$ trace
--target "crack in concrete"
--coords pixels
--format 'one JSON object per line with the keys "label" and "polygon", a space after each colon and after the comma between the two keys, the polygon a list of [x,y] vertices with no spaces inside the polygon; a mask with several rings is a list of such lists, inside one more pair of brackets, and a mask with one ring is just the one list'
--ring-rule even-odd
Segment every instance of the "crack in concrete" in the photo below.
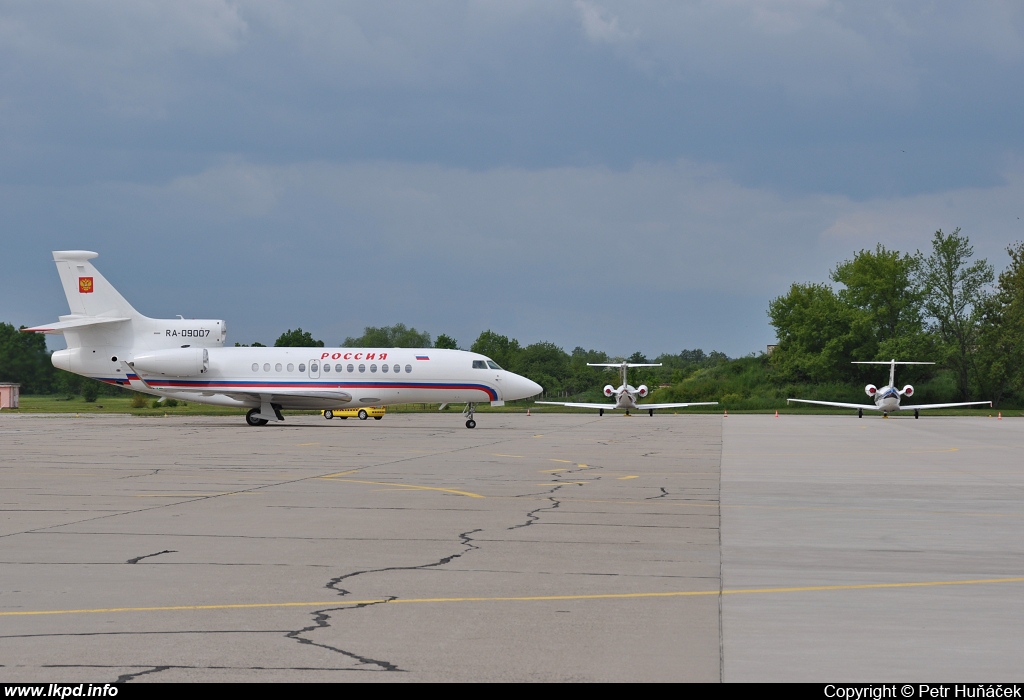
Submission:
{"label": "crack in concrete", "polygon": [[153,673],[157,673],[168,670],[172,667],[167,665],[163,665],[161,666],[154,666],[142,671],[135,673],[122,674],[113,682],[118,683],[124,683],[129,682],[141,676]]}
{"label": "crack in concrete", "polygon": [[[349,651],[314,641],[300,635],[330,626],[331,612],[360,609],[382,604],[392,600],[396,600],[398,596],[388,596],[379,601],[319,610],[313,612],[314,625],[290,632],[285,636],[301,643],[327,649],[341,654],[362,664],[378,666],[382,671],[399,672],[407,672],[391,662],[365,657]],[[381,572],[420,570],[443,566],[477,548],[470,535],[480,532],[480,528],[461,533],[459,537],[464,547],[463,551],[444,557],[434,562],[419,565],[386,567],[352,572],[330,579],[324,588],[337,592],[340,596],[350,595],[350,591],[339,586],[341,581],[361,575]]]}
{"label": "crack in concrete", "polygon": [[124,563],[131,564],[136,564],[143,559],[169,553],[177,553],[177,550],[164,550],[152,554],[144,555],[134,558],[128,560]]}
{"label": "crack in concrete", "polygon": [[118,479],[126,479],[139,478],[145,476],[153,476],[158,474],[163,469],[157,468],[145,473],[139,474],[135,474],[122,477],[118,477]]}
{"label": "crack in concrete", "polygon": [[659,487],[660,492],[659,495],[648,497],[644,500],[653,500],[663,498],[669,495],[667,489],[664,487]]}
{"label": "crack in concrete", "polygon": [[553,505],[541,507],[527,513],[527,521],[507,528],[507,530],[511,530],[529,526],[537,522],[540,518],[539,513],[545,511],[549,511],[557,509],[561,504],[562,502],[553,497],[549,497],[548,499]]}

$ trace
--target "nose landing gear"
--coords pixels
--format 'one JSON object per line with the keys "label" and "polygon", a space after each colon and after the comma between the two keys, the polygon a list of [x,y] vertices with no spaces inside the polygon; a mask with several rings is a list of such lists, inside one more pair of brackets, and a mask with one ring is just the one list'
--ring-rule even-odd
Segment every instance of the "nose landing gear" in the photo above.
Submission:
{"label": "nose landing gear", "polygon": [[476,422],[473,418],[475,411],[475,403],[467,403],[466,408],[462,414],[467,417],[466,423],[465,424],[467,429],[472,429],[476,427]]}

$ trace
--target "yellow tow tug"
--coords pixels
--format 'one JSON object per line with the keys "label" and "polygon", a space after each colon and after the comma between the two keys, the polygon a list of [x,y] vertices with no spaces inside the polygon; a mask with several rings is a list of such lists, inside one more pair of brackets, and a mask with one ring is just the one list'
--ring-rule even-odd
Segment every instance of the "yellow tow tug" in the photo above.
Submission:
{"label": "yellow tow tug", "polygon": [[382,419],[386,412],[386,408],[382,406],[376,407],[355,408],[347,409],[330,409],[322,411],[324,418],[329,420],[335,417],[346,419],[349,417],[357,417],[361,420],[365,420],[372,416],[376,420]]}

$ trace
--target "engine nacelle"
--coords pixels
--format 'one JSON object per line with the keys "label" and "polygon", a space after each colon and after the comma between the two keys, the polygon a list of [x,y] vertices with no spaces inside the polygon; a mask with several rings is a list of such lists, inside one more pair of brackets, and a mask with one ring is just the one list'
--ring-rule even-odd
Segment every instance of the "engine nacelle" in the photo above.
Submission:
{"label": "engine nacelle", "polygon": [[612,397],[614,393],[614,388],[610,385],[606,385],[603,390],[604,395],[607,397]]}
{"label": "engine nacelle", "polygon": [[637,390],[637,394],[640,398],[644,398],[648,395],[649,391],[648,387],[645,385],[640,385]]}
{"label": "engine nacelle", "polygon": [[179,348],[174,349],[150,351],[136,356],[129,363],[133,368],[144,373],[178,377],[195,376],[205,373],[209,367],[209,356],[206,348]]}
{"label": "engine nacelle", "polygon": [[904,387],[900,393],[901,395],[909,397],[913,395],[914,391],[913,386],[908,384]]}
{"label": "engine nacelle", "polygon": [[873,398],[877,392],[877,388],[873,384],[869,384],[865,386],[865,391],[868,396]]}

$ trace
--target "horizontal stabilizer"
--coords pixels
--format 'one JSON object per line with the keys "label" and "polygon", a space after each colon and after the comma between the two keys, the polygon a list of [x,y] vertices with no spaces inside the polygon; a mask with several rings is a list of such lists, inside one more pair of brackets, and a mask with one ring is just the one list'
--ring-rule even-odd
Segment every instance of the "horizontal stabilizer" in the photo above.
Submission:
{"label": "horizontal stabilizer", "polygon": [[130,320],[129,318],[119,317],[105,317],[83,316],[84,317],[72,318],[54,323],[35,327],[22,329],[22,332],[26,332],[50,334],[63,334],[65,330],[82,328],[84,327],[104,324],[125,322]]}

